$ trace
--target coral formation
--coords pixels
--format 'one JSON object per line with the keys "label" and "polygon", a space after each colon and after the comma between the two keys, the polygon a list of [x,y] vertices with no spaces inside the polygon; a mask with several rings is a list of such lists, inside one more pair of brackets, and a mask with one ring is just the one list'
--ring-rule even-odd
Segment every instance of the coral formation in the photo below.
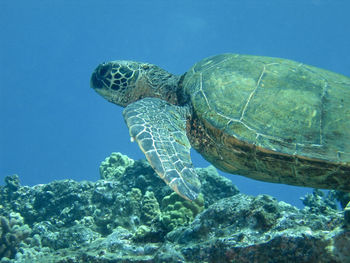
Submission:
{"label": "coral formation", "polygon": [[240,194],[237,188],[227,179],[218,175],[214,167],[196,169],[202,183],[202,193],[196,201],[191,202],[183,199],[169,189],[145,161],[135,161],[119,153],[114,153],[100,165],[101,180],[94,182],[65,180],[29,187],[20,185],[18,176],[9,176],[5,178],[5,185],[0,187],[0,262],[58,262],[62,263],[75,262],[269,262],[272,257],[274,262],[348,262],[350,247],[350,232],[342,227],[344,223],[343,213],[336,209],[335,193],[325,195],[318,190],[302,199],[306,207],[301,210],[266,195],[261,195],[256,197]]}
{"label": "coral formation", "polygon": [[312,194],[308,194],[304,197],[300,198],[305,206],[311,211],[315,213],[326,213],[327,215],[327,210],[329,209],[333,210],[337,208],[337,205],[335,191],[329,191],[328,190],[327,195],[323,191],[318,189],[314,189]]}
{"label": "coral formation", "polygon": [[147,225],[151,225],[153,220],[154,220],[158,217],[161,212],[160,211],[159,204],[157,200],[154,195],[154,193],[150,191],[146,191],[145,195],[143,197],[142,202],[141,213],[141,217],[140,219]]}
{"label": "coral formation", "polygon": [[126,168],[133,165],[134,161],[127,156],[119,153],[114,152],[101,163],[100,168],[100,175],[101,179],[109,179],[107,180],[117,179],[122,176],[125,171]]}
{"label": "coral formation", "polygon": [[31,229],[24,223],[23,219],[19,213],[12,212],[6,216],[0,216],[0,259],[5,257],[10,259],[14,258],[19,249],[22,242],[27,242],[27,238],[31,233]]}
{"label": "coral formation", "polygon": [[170,231],[179,226],[183,226],[189,223],[194,219],[196,215],[204,209],[204,204],[203,195],[199,195],[199,196],[196,200],[192,202],[184,199],[178,195],[174,192],[168,196],[164,197],[162,201],[162,208],[161,221],[165,229]]}

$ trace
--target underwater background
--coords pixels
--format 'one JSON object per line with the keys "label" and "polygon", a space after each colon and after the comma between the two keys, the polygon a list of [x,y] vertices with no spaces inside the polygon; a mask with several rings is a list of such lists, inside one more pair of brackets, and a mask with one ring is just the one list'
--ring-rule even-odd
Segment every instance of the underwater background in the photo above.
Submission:
{"label": "underwater background", "polygon": [[[0,0],[0,167],[1,185],[4,177],[15,173],[19,175],[22,185],[42,184],[61,179],[86,180],[95,181],[99,179],[99,164],[113,152],[120,152],[134,159],[143,159],[144,155],[135,143],[130,142],[130,137],[122,116],[122,108],[107,102],[99,96],[89,87],[90,75],[97,65],[104,61],[122,59],[143,61],[155,64],[175,74],[183,74],[195,63],[208,56],[227,52],[287,58],[350,76],[350,21],[349,16],[350,2],[346,0],[215,1],[114,1],[110,0],[60,1],[10,1]],[[312,189],[260,182],[239,176],[218,172],[230,179],[245,194],[268,194],[286,202],[302,207],[302,202],[298,199]],[[199,154],[193,152],[192,159],[195,167],[205,167],[209,165]]]}

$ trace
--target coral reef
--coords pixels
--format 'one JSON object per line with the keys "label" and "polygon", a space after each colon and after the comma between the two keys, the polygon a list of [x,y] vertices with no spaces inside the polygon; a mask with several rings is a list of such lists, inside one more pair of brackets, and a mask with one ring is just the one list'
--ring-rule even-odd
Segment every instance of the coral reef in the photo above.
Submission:
{"label": "coral reef", "polygon": [[135,161],[119,153],[114,153],[101,163],[100,172],[101,179],[95,182],[64,180],[31,187],[20,185],[18,175],[5,177],[5,185],[0,187],[0,262],[55,262],[59,263],[82,262],[325,262],[350,262],[350,231],[344,228],[344,213],[337,209],[336,198],[341,199],[332,191],[327,195],[317,190],[303,198],[305,208],[301,210],[266,195],[254,197],[239,193],[238,189],[227,179],[218,175],[214,167],[197,169],[202,185],[202,192],[199,198],[192,202],[183,199],[173,192],[155,173],[146,161]]}

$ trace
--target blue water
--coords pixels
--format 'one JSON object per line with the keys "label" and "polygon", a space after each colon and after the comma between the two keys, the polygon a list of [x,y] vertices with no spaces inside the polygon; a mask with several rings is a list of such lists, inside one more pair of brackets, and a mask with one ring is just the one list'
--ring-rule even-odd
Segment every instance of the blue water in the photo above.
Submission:
{"label": "blue water", "polygon": [[[33,1],[0,0],[0,167],[1,185],[4,176],[15,173],[19,174],[22,184],[31,185],[49,182],[56,179],[95,180],[99,178],[98,166],[112,151],[119,151],[135,159],[145,158],[136,144],[130,142],[127,128],[122,117],[122,109],[104,100],[88,87],[90,75],[98,63],[109,60],[126,59],[145,61],[159,65],[173,73],[181,74],[196,62],[205,57],[226,52],[261,55],[288,58],[334,71],[350,76],[350,21],[349,17],[350,1],[343,0],[240,1],[164,1],[109,1],[105,0],[63,1]],[[259,182],[239,176],[228,175],[242,192],[255,195],[263,193],[272,195],[281,200],[301,206],[299,198],[311,189]],[[197,168],[209,165],[195,152],[192,159]]]}

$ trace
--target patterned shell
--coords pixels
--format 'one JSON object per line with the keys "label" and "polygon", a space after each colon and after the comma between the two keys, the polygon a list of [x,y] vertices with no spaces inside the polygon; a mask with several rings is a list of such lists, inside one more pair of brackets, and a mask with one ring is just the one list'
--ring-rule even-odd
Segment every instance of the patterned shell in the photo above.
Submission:
{"label": "patterned shell", "polygon": [[350,163],[350,79],[342,75],[289,60],[276,58],[228,54],[224,54],[205,59],[194,65],[186,75],[184,86],[187,93],[191,95],[191,101],[197,115],[218,129],[241,140],[270,150],[292,155],[296,155],[336,162]]}

